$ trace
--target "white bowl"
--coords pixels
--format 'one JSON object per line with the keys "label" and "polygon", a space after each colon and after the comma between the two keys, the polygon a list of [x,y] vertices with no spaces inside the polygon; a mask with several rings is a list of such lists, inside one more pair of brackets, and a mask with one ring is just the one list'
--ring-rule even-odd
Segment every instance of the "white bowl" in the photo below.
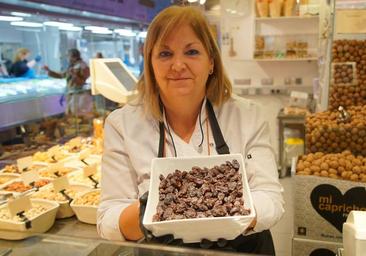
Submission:
{"label": "white bowl", "polygon": [[[20,240],[29,237],[38,233],[43,233],[50,229],[54,223],[57,211],[59,207],[59,203],[46,200],[38,199],[31,199],[31,202],[41,204],[50,207],[50,209],[35,217],[30,219],[32,225],[30,229],[26,229],[24,223],[11,220],[4,220],[0,219],[0,238],[8,240]],[[2,207],[1,205],[0,208],[7,207],[5,203]]]}
{"label": "white bowl", "polygon": [[[255,213],[247,179],[243,158],[241,154],[232,154],[228,155],[223,155],[199,157],[181,158],[156,158],[152,160],[151,171],[151,175],[148,201],[143,221],[143,225],[152,232],[154,236],[160,236],[168,234],[173,234],[175,239],[182,239],[186,243],[200,242],[204,238],[213,241],[217,241],[220,237],[229,240],[234,239],[245,231],[254,218]],[[170,220],[158,222],[153,222],[153,215],[156,213],[159,200],[159,186],[160,182],[159,175],[162,174],[166,177],[169,173],[173,173],[176,169],[183,170],[190,170],[195,166],[211,168],[215,166],[223,164],[227,161],[231,161],[235,159],[241,164],[239,170],[242,175],[243,183],[243,196],[245,208],[250,209],[250,214],[245,216],[214,217],[176,220]]]}
{"label": "white bowl", "polygon": [[[90,224],[94,224],[95,225],[97,221],[97,212],[98,206],[90,205],[83,205],[75,204],[75,200],[73,200],[70,206],[75,213],[79,221]],[[81,197],[87,194],[92,193],[96,191],[99,191],[100,193],[100,189],[96,189],[96,190],[89,191],[85,193],[80,194],[78,197]]]}

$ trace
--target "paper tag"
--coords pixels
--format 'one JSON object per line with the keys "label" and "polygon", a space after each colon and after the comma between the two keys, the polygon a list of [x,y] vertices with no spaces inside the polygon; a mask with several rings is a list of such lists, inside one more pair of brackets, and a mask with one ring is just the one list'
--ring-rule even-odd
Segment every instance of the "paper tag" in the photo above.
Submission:
{"label": "paper tag", "polygon": [[22,196],[8,201],[8,208],[10,213],[12,217],[16,216],[17,214],[23,211],[26,211],[32,208],[32,205],[29,196]]}
{"label": "paper tag", "polygon": [[21,173],[21,178],[26,185],[30,184],[31,183],[39,180],[40,178],[38,174],[38,171],[34,169],[35,170],[32,170]]}
{"label": "paper tag", "polygon": [[66,189],[70,186],[67,176],[65,176],[57,178],[52,181],[54,187],[54,191],[56,192],[60,192],[62,190]]}
{"label": "paper tag", "polygon": [[81,145],[82,141],[81,137],[77,137],[72,139],[68,142],[68,144],[70,147],[71,148],[77,147]]}
{"label": "paper tag", "polygon": [[32,165],[32,156],[27,156],[29,157],[25,157],[17,159],[17,163],[18,169],[22,171],[23,170],[26,168],[27,168]]}
{"label": "paper tag", "polygon": [[48,153],[52,155],[54,155],[58,152],[60,151],[60,147],[61,146],[58,145],[54,146],[48,149]]}
{"label": "paper tag", "polygon": [[49,171],[53,173],[55,173],[60,170],[60,169],[64,167],[62,163],[57,163],[50,165],[48,168]]}
{"label": "paper tag", "polygon": [[92,164],[94,165],[85,166],[83,169],[84,176],[85,178],[95,174],[97,171],[97,164]]}
{"label": "paper tag", "polygon": [[79,159],[82,160],[83,160],[89,157],[91,153],[91,150],[89,149],[85,149],[87,150],[84,150],[81,152],[80,153]]}

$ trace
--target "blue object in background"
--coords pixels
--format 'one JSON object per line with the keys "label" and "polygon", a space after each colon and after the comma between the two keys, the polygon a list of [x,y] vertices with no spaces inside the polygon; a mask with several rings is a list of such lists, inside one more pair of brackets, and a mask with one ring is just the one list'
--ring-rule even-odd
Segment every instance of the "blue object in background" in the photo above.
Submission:
{"label": "blue object in background", "polygon": [[42,57],[39,55],[37,55],[34,60],[38,63],[39,62],[41,61]]}
{"label": "blue object in background", "polygon": [[30,68],[29,68],[26,73],[25,73],[20,77],[31,78],[35,78],[36,76],[34,69]]}

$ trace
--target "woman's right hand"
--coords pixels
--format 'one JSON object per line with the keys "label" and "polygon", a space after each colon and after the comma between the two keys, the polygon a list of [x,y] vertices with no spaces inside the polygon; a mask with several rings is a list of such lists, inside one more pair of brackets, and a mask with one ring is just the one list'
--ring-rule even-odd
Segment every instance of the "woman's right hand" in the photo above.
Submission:
{"label": "woman's right hand", "polygon": [[42,68],[47,72],[49,72],[49,67],[46,65],[45,64]]}
{"label": "woman's right hand", "polygon": [[122,233],[125,239],[128,240],[135,241],[140,240],[144,236],[140,228],[140,223],[139,214],[140,212],[139,201],[135,201],[137,202],[133,203],[123,210],[120,216],[119,222],[119,226]]}

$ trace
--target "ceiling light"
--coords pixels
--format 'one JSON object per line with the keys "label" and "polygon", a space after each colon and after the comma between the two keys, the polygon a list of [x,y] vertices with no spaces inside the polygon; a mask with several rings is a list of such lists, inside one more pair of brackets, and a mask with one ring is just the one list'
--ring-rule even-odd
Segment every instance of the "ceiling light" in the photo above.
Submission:
{"label": "ceiling light", "polygon": [[63,27],[71,27],[74,25],[71,23],[58,22],[54,21],[47,21],[42,23],[47,26]]}
{"label": "ceiling light", "polygon": [[113,32],[113,31],[106,29],[102,29],[104,30],[93,30],[90,32],[97,34],[112,34]]}
{"label": "ceiling light", "polygon": [[198,2],[202,5],[205,4],[206,0],[201,0]]}
{"label": "ceiling light", "polygon": [[19,12],[11,12],[11,14],[15,16],[26,17],[30,17],[31,15],[31,14]]}
{"label": "ceiling light", "polygon": [[193,3],[199,1],[197,0],[188,0],[189,3]]}
{"label": "ceiling light", "polygon": [[131,37],[136,36],[136,32],[135,34],[132,30],[126,29],[115,29],[114,31],[120,35],[123,36]]}
{"label": "ceiling light", "polygon": [[14,26],[32,27],[41,27],[44,25],[40,23],[31,22],[19,21],[15,21],[10,23],[10,24]]}
{"label": "ceiling light", "polygon": [[85,26],[84,29],[87,30],[97,31],[101,31],[106,30],[104,31],[110,30],[106,27],[94,26]]}
{"label": "ceiling light", "polygon": [[64,27],[59,27],[60,30],[73,31],[82,31],[82,28],[81,27],[77,27],[73,26],[72,27],[68,26]]}
{"label": "ceiling light", "polygon": [[0,21],[22,21],[23,19],[22,17],[6,16],[0,16]]}

